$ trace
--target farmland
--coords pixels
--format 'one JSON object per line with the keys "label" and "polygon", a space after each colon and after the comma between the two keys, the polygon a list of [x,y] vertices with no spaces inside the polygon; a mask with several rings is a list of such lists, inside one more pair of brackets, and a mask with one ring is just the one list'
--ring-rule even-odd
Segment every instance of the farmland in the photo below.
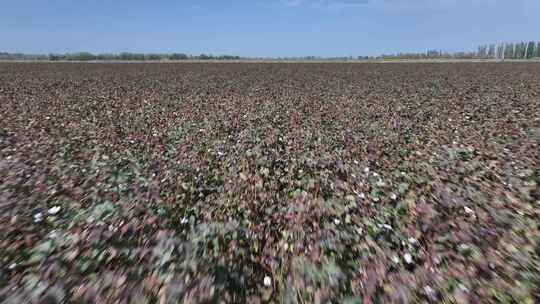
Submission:
{"label": "farmland", "polygon": [[59,304],[62,300],[102,303],[162,303],[237,302],[332,303],[448,302],[531,303],[540,301],[540,214],[539,166],[540,118],[540,63],[410,63],[388,64],[304,63],[99,63],[0,63],[0,302],[23,303],[41,300]]}

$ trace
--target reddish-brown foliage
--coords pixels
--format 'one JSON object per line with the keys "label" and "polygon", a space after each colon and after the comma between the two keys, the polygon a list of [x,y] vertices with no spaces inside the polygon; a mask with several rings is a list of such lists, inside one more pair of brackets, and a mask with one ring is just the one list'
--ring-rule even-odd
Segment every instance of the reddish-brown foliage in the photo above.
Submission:
{"label": "reddish-brown foliage", "polygon": [[540,65],[532,63],[386,64],[261,63],[97,64],[1,63],[0,72],[0,301],[19,303],[32,301],[143,302],[333,302],[531,302],[539,301],[540,241],[539,215]]}

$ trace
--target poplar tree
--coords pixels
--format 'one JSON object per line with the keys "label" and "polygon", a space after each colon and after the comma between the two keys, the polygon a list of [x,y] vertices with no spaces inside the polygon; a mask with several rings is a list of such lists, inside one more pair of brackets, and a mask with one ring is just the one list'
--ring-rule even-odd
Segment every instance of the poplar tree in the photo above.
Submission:
{"label": "poplar tree", "polygon": [[477,56],[481,58],[485,58],[487,55],[487,45],[482,45],[478,47],[478,51]]}
{"label": "poplar tree", "polygon": [[534,41],[530,41],[528,44],[527,49],[526,58],[529,59],[533,57],[534,57],[535,51],[535,47],[536,45]]}
{"label": "poplar tree", "polygon": [[496,49],[495,48],[495,44],[490,44],[489,47],[487,57],[490,58],[495,58],[495,53]]}
{"label": "poplar tree", "polygon": [[514,44],[512,43],[507,43],[505,47],[505,52],[504,57],[507,59],[513,59]]}

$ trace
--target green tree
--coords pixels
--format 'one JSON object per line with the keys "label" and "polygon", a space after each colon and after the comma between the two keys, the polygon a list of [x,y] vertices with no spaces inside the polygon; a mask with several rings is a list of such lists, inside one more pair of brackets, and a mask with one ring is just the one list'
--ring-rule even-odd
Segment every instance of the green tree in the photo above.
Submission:
{"label": "green tree", "polygon": [[65,56],[60,54],[49,54],[48,57],[50,61],[55,61],[64,60],[65,58]]}
{"label": "green tree", "polygon": [[483,58],[487,57],[487,45],[482,45],[478,47],[477,56],[481,58]]}
{"label": "green tree", "polygon": [[65,55],[65,56],[67,60],[82,61],[88,61],[95,60],[96,58],[96,56],[91,53],[87,52],[80,52],[76,53],[69,53]]}
{"label": "green tree", "polygon": [[103,53],[101,54],[97,54],[96,57],[97,60],[107,61],[108,60],[114,60],[118,59],[116,55],[115,54]]}
{"label": "green tree", "polygon": [[520,52],[519,57],[520,59],[524,59],[526,58],[527,50],[527,43],[523,42],[521,42],[520,45]]}
{"label": "green tree", "polygon": [[512,43],[507,43],[505,47],[505,56],[503,56],[507,59],[513,59],[514,57],[514,44]]}
{"label": "green tree", "polygon": [[530,41],[527,46],[527,51],[525,56],[528,60],[529,59],[533,57],[534,57],[535,51],[535,47],[536,45],[534,41]]}
{"label": "green tree", "polygon": [[169,55],[169,59],[172,60],[185,60],[189,58],[186,54],[178,53],[173,53]]}
{"label": "green tree", "polygon": [[506,57],[504,56],[505,44],[503,43],[501,43],[497,45],[496,51],[496,55],[495,57],[499,59],[503,59]]}
{"label": "green tree", "polygon": [[490,58],[495,58],[496,54],[495,51],[496,53],[496,48],[495,44],[490,44],[489,47],[487,57]]}
{"label": "green tree", "polygon": [[203,60],[209,60],[214,59],[214,56],[210,55],[202,54],[198,56],[198,59]]}
{"label": "green tree", "polygon": [[514,58],[517,59],[521,59],[523,58],[524,44],[523,42],[520,42],[515,44]]}
{"label": "green tree", "polygon": [[149,60],[154,61],[160,60],[162,58],[160,54],[145,54],[144,57],[145,60]]}

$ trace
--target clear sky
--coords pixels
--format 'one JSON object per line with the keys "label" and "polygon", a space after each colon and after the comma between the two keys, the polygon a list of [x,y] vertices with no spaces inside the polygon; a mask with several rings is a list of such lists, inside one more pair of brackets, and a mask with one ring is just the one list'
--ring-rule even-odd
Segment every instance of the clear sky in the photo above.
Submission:
{"label": "clear sky", "polygon": [[196,0],[179,1],[165,0],[160,1],[126,0],[105,1],[49,0],[3,0],[0,7],[0,51],[35,53],[90,51],[95,52],[182,52],[190,54],[230,54],[244,56],[352,56],[436,49],[449,51],[474,50],[478,44],[507,41],[540,40],[540,0],[256,0],[218,1]]}

